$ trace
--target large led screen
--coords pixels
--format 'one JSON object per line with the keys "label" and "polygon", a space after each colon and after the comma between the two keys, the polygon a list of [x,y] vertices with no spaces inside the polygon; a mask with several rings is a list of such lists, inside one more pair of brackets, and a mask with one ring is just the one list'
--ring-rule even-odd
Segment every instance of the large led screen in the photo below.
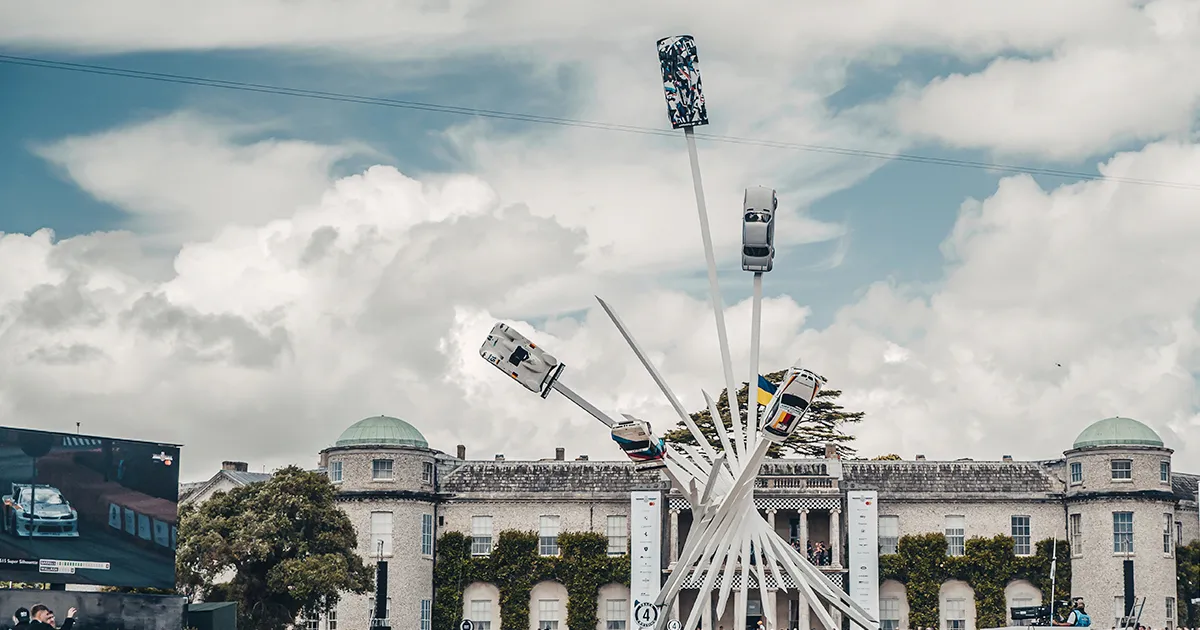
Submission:
{"label": "large led screen", "polygon": [[175,551],[178,502],[179,449],[177,445],[0,427],[0,581],[87,584],[138,587],[173,588],[175,584]]}

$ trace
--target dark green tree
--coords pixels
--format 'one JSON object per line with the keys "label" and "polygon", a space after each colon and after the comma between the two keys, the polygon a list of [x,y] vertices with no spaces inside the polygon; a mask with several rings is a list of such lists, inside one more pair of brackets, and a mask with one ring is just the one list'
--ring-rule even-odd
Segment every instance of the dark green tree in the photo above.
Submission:
{"label": "dark green tree", "polygon": [[880,455],[870,459],[873,461],[900,461],[903,459],[897,454],[892,453],[890,454]]}
{"label": "dark green tree", "polygon": [[[372,572],[355,552],[357,536],[350,519],[335,505],[335,490],[326,476],[291,466],[279,471],[267,481],[245,485],[226,493],[218,493],[195,508],[181,510],[177,548],[179,588],[197,588],[207,601],[234,601],[239,604],[239,626],[264,630],[285,630],[303,613],[316,614],[337,603],[341,592],[366,593],[374,586]],[[227,583],[216,583],[220,575],[231,571],[234,577]]]}
{"label": "dark green tree", "polygon": [[1188,544],[1176,547],[1177,587],[1178,625],[1184,627],[1196,627],[1200,617],[1200,611],[1198,607],[1189,603],[1192,598],[1200,597],[1200,541],[1193,541]]}
{"label": "dark green tree", "polygon": [[[839,457],[848,458],[855,454],[855,450],[849,445],[855,438],[843,432],[844,424],[861,422],[866,413],[846,411],[838,402],[842,390],[829,389],[820,391],[795,432],[782,444],[772,445],[768,451],[768,457],[778,457],[790,454],[810,456],[823,456],[825,444],[830,443],[836,446]],[[716,428],[708,408],[690,415],[704,435],[719,451],[721,447]],[[694,439],[684,424],[680,422],[677,427],[664,435],[665,440],[682,444],[696,444]],[[716,403],[727,431],[731,429],[727,391],[723,391]],[[777,386],[786,374],[786,370],[765,375],[768,380]],[[747,399],[747,387],[743,386],[737,393],[739,403],[744,407]],[[761,406],[755,406],[761,413]]]}

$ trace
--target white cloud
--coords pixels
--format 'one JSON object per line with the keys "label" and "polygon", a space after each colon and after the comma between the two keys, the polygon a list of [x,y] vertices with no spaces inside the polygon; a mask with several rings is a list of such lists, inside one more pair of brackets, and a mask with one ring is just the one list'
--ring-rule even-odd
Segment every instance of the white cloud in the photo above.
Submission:
{"label": "white cloud", "polygon": [[185,240],[211,237],[216,230],[231,224],[254,225],[266,220],[290,215],[298,207],[316,202],[329,184],[327,174],[331,166],[356,150],[351,146],[326,146],[302,141],[266,139],[244,142],[248,135],[264,133],[264,127],[211,119],[192,112],[181,112],[91,135],[70,137],[34,149],[39,155],[64,171],[69,178],[99,200],[116,206],[130,213],[129,227],[143,234],[154,234],[160,242],[174,244]]}
{"label": "white cloud", "polygon": [[[53,242],[48,232],[0,238],[0,408],[26,425],[69,430],[77,417],[88,431],[186,442],[185,473],[202,477],[224,458],[271,466],[292,460],[306,463],[351,421],[383,412],[411,420],[443,451],[463,442],[476,457],[543,458],[559,446],[600,459],[617,457],[598,424],[557,395],[545,401],[522,390],[477,357],[478,345],[496,318],[506,318],[568,364],[565,381],[611,412],[633,413],[667,428],[676,418],[601,310],[585,296],[598,292],[618,310],[690,409],[701,406],[701,387],[717,395],[723,386],[708,302],[610,268],[599,276],[588,269],[593,223],[570,229],[559,216],[505,203],[482,180],[459,175],[420,183],[383,166],[337,181],[318,204],[256,227],[233,228],[182,249],[168,278],[142,272],[129,234],[101,234]],[[902,285],[876,284],[823,330],[806,329],[807,309],[790,297],[764,303],[763,372],[803,359],[843,390],[846,406],[869,412],[859,432],[862,454],[923,452],[931,457],[1055,456],[1090,421],[1118,413],[1142,419],[1163,433],[1184,459],[1195,456],[1195,372],[1199,367],[1197,321],[1200,220],[1191,191],[1093,182],[1043,190],[1026,177],[1015,177],[985,200],[966,202],[946,243],[947,275],[928,297]],[[1200,167],[1200,146],[1161,144],[1110,159],[1105,171],[1129,177],[1176,179]],[[741,301],[727,312],[738,380],[746,373],[749,304]],[[580,320],[555,317],[558,291],[587,311]],[[537,319],[537,326],[510,318],[515,311]]]}
{"label": "white cloud", "polygon": [[1135,142],[1142,142],[1189,134],[1200,97],[1200,80],[1192,73],[1178,71],[1200,62],[1200,4],[1185,0],[1158,0],[1148,3],[1140,15],[1128,22],[1125,31],[1105,39],[1086,39],[1060,44],[1052,55],[1033,59],[1017,57],[995,59],[982,72],[945,76],[923,86],[909,85],[902,87],[887,108],[905,132],[956,147],[993,149],[1001,153],[1069,160],[1089,157]]}

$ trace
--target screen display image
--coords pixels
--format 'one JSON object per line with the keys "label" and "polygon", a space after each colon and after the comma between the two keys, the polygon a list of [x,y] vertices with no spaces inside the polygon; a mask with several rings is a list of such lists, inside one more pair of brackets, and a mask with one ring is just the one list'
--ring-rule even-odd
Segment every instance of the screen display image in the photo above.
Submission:
{"label": "screen display image", "polygon": [[181,597],[142,595],[112,593],[60,592],[37,590],[0,591],[0,629],[8,630],[16,625],[13,618],[20,611],[25,611],[30,619],[37,619],[61,629],[70,626],[70,630],[178,630],[185,627],[186,599]]}
{"label": "screen display image", "polygon": [[174,588],[175,582],[175,540],[177,531],[179,446],[175,445],[0,427],[0,581],[88,584],[135,587]]}

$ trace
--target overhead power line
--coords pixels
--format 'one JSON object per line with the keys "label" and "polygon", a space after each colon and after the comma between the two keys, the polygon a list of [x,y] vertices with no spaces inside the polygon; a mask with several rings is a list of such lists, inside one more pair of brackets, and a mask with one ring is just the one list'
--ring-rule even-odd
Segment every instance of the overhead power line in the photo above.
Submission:
{"label": "overhead power line", "polygon": [[[393,99],[307,89],[120,68],[7,55],[0,55],[0,63],[13,65],[100,75],[294,97],[504,120],[676,138],[678,133],[668,130],[602,122]],[[694,137],[714,142],[775,148],[874,159],[895,161],[1092,181],[1105,180],[1128,184],[1194,190],[1200,190],[1200,184],[1115,176],[1046,168],[955,159],[904,153],[898,153],[702,133],[696,133]]]}

